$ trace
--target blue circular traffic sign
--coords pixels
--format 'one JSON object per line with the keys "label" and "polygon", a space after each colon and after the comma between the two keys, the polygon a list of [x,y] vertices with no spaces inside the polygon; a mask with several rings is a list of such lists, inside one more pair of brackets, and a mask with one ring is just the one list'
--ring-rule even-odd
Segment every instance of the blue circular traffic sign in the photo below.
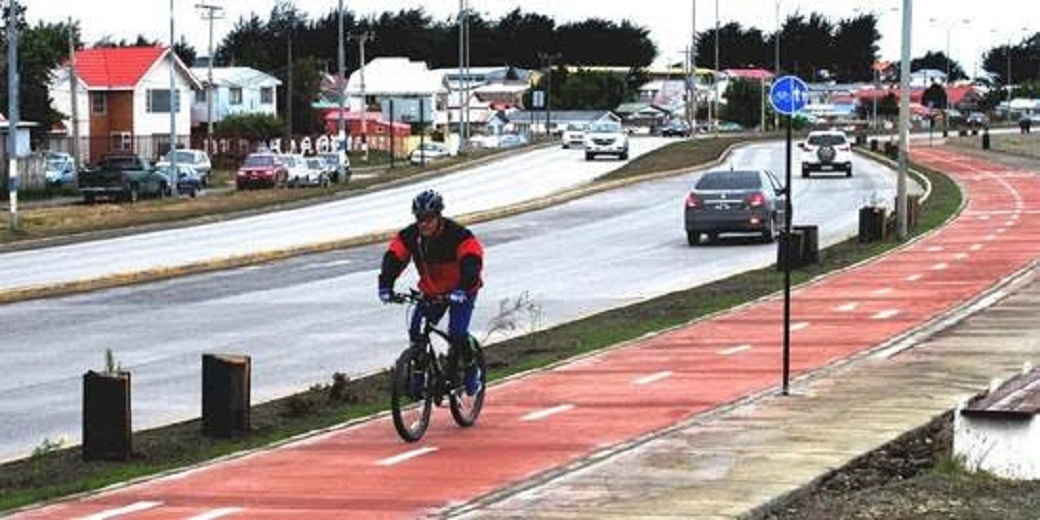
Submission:
{"label": "blue circular traffic sign", "polygon": [[787,115],[792,115],[805,107],[809,99],[809,90],[805,82],[795,76],[783,76],[774,81],[769,94],[770,103],[777,112]]}

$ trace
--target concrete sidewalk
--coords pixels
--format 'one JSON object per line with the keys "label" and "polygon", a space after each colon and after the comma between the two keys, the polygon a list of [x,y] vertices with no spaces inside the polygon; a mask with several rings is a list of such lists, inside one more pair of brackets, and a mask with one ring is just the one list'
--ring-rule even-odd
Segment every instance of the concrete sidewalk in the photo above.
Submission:
{"label": "concrete sidewalk", "polygon": [[[1040,358],[1040,286],[1035,265],[1031,262],[975,297],[925,324],[855,356],[792,382],[789,396],[773,390],[634,441],[602,451],[575,464],[537,477],[448,511],[446,516],[469,518],[660,518],[757,518],[798,490],[858,457],[933,419],[967,398],[985,390],[993,378],[1006,379]],[[1005,217],[983,212],[974,215],[970,204],[960,219],[998,220]],[[925,246],[943,239],[934,235],[912,247],[924,247],[940,256],[941,246]],[[1022,176],[1011,168],[1000,176]],[[989,194],[975,193],[975,198],[988,199]]]}

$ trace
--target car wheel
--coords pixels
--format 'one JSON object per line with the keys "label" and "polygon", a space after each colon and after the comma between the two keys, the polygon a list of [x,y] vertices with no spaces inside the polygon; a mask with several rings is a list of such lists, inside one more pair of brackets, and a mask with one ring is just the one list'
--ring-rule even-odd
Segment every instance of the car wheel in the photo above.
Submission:
{"label": "car wheel", "polygon": [[619,159],[623,161],[628,160],[629,156],[628,152],[627,151],[619,155]]}
{"label": "car wheel", "polygon": [[590,161],[593,160],[594,156],[594,154],[588,153],[585,154],[585,159],[586,161]]}
{"label": "car wheel", "polygon": [[707,233],[707,240],[709,243],[713,243],[717,241],[718,237],[718,232],[711,232]]}
{"label": "car wheel", "polygon": [[771,215],[768,220],[765,228],[762,232],[762,238],[763,242],[768,243],[772,243],[776,238],[776,219],[775,215]]}
{"label": "car wheel", "polygon": [[852,166],[850,165],[848,165],[846,169],[846,177],[848,178],[852,177]]}
{"label": "car wheel", "polygon": [[196,198],[198,194],[197,191],[198,190],[194,187],[192,187],[191,189],[190,187],[189,194],[190,198]]}
{"label": "car wheel", "polygon": [[689,246],[694,246],[699,245],[701,233],[694,231],[686,231],[687,242]]}
{"label": "car wheel", "polygon": [[127,201],[132,204],[139,202],[139,193],[138,188],[136,184],[132,184],[129,188],[128,193],[127,191],[126,197]]}
{"label": "car wheel", "polygon": [[810,170],[807,168],[803,166],[802,170],[801,175],[803,178],[808,178],[810,175]]}

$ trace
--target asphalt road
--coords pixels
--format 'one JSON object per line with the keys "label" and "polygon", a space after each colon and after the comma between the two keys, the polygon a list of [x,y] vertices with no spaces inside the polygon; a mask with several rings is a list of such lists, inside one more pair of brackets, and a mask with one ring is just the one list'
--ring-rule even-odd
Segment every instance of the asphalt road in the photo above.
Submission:
{"label": "asphalt road", "polygon": [[[335,371],[355,376],[388,367],[401,347],[405,324],[404,308],[376,303],[375,281],[382,245],[298,257],[279,262],[85,294],[0,306],[0,322],[6,324],[0,351],[5,366],[14,368],[0,385],[0,460],[24,455],[44,439],[65,435],[77,443],[80,430],[80,387],[83,371],[102,368],[105,349],[112,349],[118,362],[133,373],[134,428],[141,429],[200,415],[200,358],[203,353],[235,353],[253,356],[253,402],[279,397],[330,380]],[[515,335],[773,263],[776,247],[738,238],[709,246],[688,248],[682,226],[682,201],[696,174],[691,173],[585,197],[559,206],[475,226],[487,249],[486,284],[474,320],[474,334],[484,336],[502,301],[527,300],[538,310],[515,317]],[[854,178],[819,176],[793,179],[795,224],[818,224],[822,246],[856,234],[858,209],[867,198],[893,199],[895,178],[891,171],[857,157]],[[597,175],[618,165],[609,161],[584,162],[580,151],[540,150],[510,161],[511,186],[542,185],[539,179],[554,175],[571,179]],[[333,220],[338,211],[366,210],[381,225],[403,225],[413,187],[404,187],[378,197],[353,199],[353,205],[333,204],[323,216],[317,207],[304,210],[312,219]],[[468,201],[480,187],[467,171],[434,182],[447,195],[449,215],[492,203]],[[738,149],[724,168],[755,165],[770,166],[783,176],[783,148],[776,143]],[[208,235],[213,230],[180,230],[194,247],[197,234]],[[494,204],[508,204],[508,197],[497,195]],[[496,332],[487,342],[506,337]],[[279,227],[288,234],[299,227]]]}

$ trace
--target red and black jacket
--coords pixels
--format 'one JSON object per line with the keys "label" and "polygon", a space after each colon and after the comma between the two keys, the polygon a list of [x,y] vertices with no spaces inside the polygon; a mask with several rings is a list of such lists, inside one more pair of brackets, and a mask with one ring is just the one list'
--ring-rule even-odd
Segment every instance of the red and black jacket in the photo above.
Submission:
{"label": "red and black jacket", "polygon": [[430,237],[422,237],[417,224],[413,223],[400,231],[393,237],[383,258],[381,271],[378,280],[379,288],[389,288],[405,268],[409,259],[413,260],[420,276],[419,290],[427,294],[445,294],[457,289],[461,289],[472,295],[482,286],[481,274],[483,258],[483,247],[471,231],[451,219],[443,218],[441,233]]}

